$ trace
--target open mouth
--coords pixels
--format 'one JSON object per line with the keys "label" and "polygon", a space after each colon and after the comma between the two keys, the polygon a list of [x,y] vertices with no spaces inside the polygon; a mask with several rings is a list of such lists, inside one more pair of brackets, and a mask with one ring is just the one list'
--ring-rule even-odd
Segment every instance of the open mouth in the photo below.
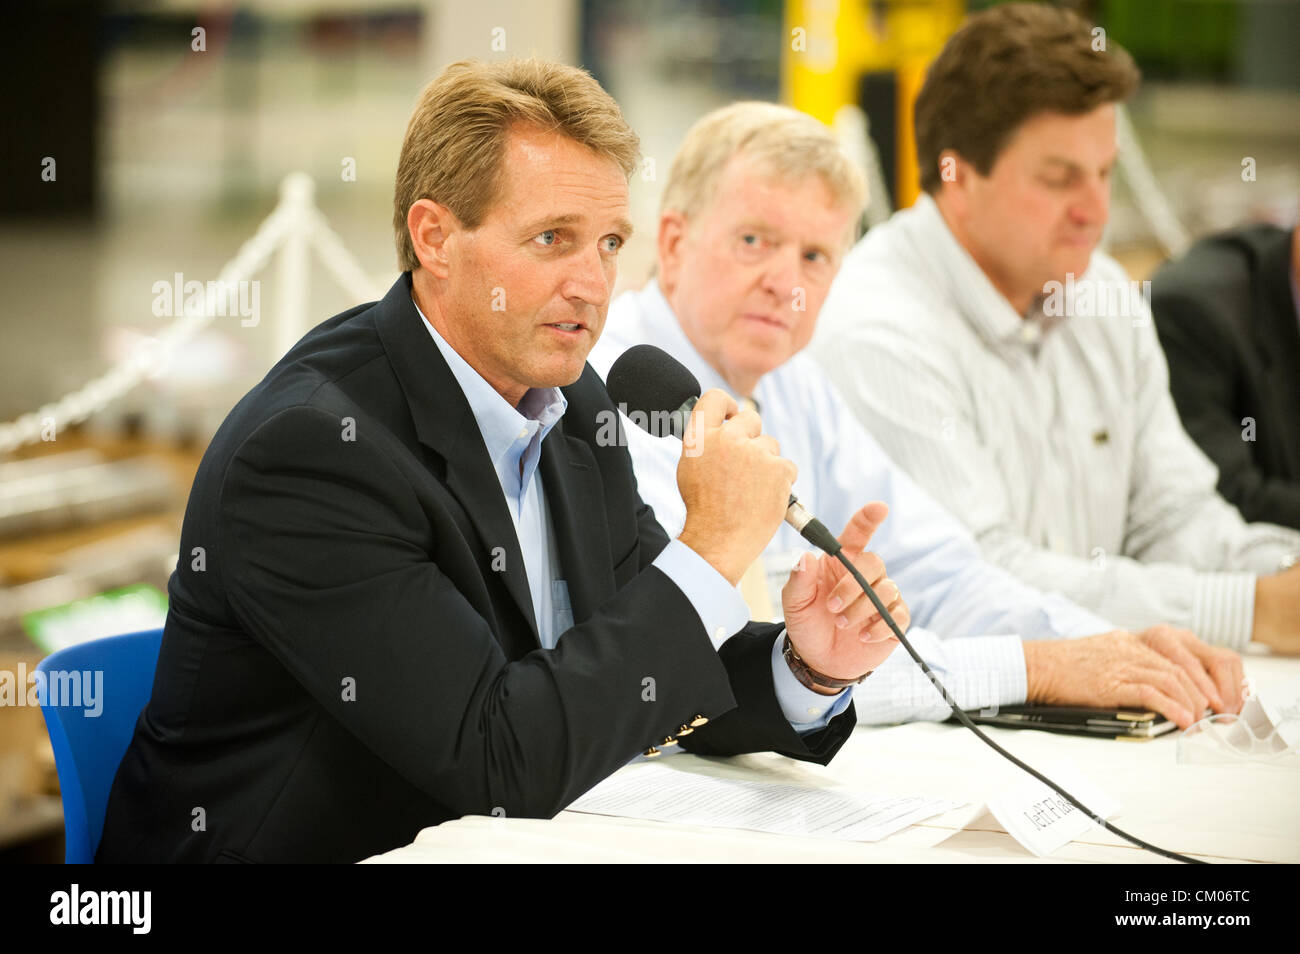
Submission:
{"label": "open mouth", "polygon": [[547,323],[546,327],[567,336],[577,336],[588,327],[585,324],[574,322],[572,323]]}

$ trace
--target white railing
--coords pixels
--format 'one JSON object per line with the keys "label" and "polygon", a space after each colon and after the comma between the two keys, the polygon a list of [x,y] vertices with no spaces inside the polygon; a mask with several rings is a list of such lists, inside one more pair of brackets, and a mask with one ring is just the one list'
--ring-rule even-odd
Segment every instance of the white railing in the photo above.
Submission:
{"label": "white railing", "polygon": [[201,306],[194,296],[187,299],[182,313],[156,336],[142,343],[134,352],[101,375],[61,398],[0,426],[0,456],[40,439],[46,421],[52,419],[59,430],[87,419],[165,367],[172,356],[225,310],[217,305],[231,300],[240,283],[251,279],[279,253],[277,306],[273,324],[273,344],[281,356],[309,330],[310,252],[314,250],[321,264],[357,303],[377,299],[383,293],[350,252],[314,203],[315,182],[304,172],[289,174],[281,183],[279,204],[220,271],[217,280],[208,283]]}
{"label": "white railing", "polygon": [[1116,110],[1118,150],[1118,164],[1128,184],[1135,203],[1159,243],[1170,257],[1180,256],[1191,244],[1191,237],[1178,218],[1150,168],[1125,106],[1121,103]]}

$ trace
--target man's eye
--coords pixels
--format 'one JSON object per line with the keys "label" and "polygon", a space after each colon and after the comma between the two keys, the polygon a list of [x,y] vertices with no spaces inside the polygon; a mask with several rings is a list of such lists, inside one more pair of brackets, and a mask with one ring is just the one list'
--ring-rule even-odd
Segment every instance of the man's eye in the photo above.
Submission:
{"label": "man's eye", "polygon": [[610,252],[617,252],[623,245],[623,239],[618,236],[607,236],[602,241],[606,243],[605,247],[605,251]]}
{"label": "man's eye", "polygon": [[558,232],[555,230],[545,230],[537,235],[533,240],[537,244],[545,246],[553,246],[558,240]]}

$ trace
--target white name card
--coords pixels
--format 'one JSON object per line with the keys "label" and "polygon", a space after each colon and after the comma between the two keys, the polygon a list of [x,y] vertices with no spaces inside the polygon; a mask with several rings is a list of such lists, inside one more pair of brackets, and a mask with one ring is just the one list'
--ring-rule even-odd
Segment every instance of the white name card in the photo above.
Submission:
{"label": "white name card", "polygon": [[[1092,817],[1080,811],[1046,785],[1026,775],[1021,781],[989,801],[988,806],[991,813],[1018,842],[1036,856],[1047,857],[1064,845],[1097,826]],[[1117,800],[1077,773],[1065,768],[1046,769],[1036,766],[1041,771],[1102,818],[1109,818],[1119,811],[1120,806]]]}
{"label": "white name card", "polygon": [[[1258,738],[1263,738],[1274,731],[1281,741],[1274,748],[1281,749],[1285,746],[1293,749],[1300,748],[1300,680],[1292,680],[1272,691],[1260,693],[1247,701],[1241,716],[1249,722],[1255,721],[1252,728]],[[1252,703],[1257,707],[1263,722],[1252,720]]]}

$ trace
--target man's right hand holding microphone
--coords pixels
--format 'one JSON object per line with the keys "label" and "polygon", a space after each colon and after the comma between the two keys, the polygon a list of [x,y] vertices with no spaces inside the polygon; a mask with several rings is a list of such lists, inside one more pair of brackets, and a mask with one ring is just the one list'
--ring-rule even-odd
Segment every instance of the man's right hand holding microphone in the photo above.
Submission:
{"label": "man's right hand holding microphone", "polygon": [[[678,539],[700,555],[734,586],[761,553],[783,520],[797,471],[795,464],[780,457],[776,439],[762,433],[761,421],[755,410],[742,410],[728,394],[717,389],[706,392],[696,403],[683,442],[684,452],[677,470],[678,487],[686,507],[686,520]],[[782,594],[786,627],[794,652],[811,670],[834,679],[853,681],[880,666],[899,643],[853,578],[834,556],[808,553],[802,556]],[[884,503],[872,502],[857,512],[839,538],[845,553],[876,591],[900,629],[906,631],[911,615],[896,586],[886,578],[883,560],[863,548],[889,512]],[[830,696],[839,690],[816,690]]]}

